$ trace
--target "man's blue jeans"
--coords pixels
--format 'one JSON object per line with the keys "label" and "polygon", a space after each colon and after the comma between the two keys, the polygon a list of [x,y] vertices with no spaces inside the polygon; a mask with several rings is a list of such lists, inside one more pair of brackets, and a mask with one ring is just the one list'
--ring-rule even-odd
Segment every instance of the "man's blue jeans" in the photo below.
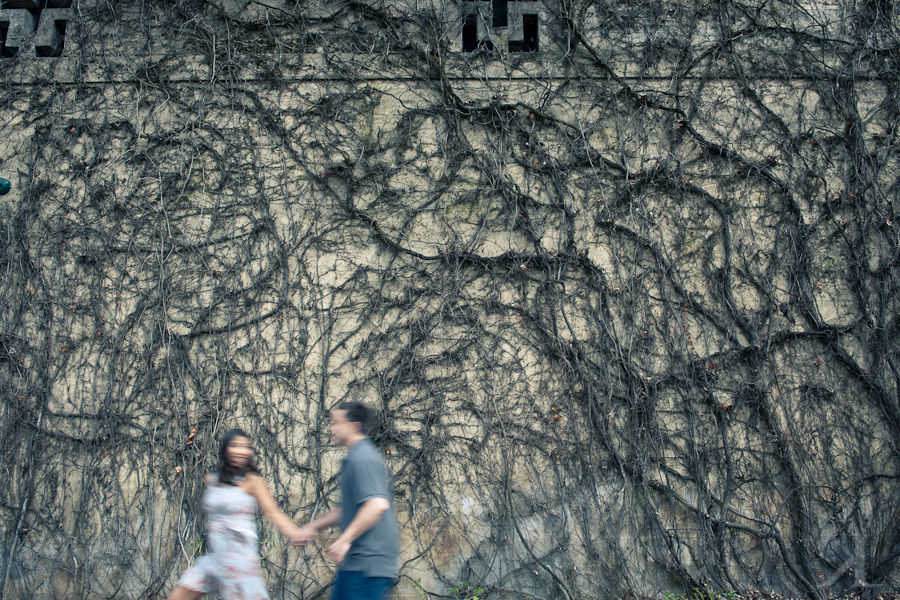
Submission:
{"label": "man's blue jeans", "polygon": [[332,600],[381,600],[386,597],[393,584],[393,578],[371,577],[366,577],[364,572],[339,570],[335,579]]}

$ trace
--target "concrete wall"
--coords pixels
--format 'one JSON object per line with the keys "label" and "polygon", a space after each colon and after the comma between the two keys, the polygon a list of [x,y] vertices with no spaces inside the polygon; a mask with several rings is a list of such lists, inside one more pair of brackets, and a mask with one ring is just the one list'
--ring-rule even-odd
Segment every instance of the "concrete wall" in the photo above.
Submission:
{"label": "concrete wall", "polygon": [[[373,434],[395,475],[403,548],[399,598],[471,596],[479,586],[492,598],[575,598],[753,589],[824,598],[852,590],[896,591],[898,390],[897,13],[880,3],[509,2],[507,27],[493,27],[491,2],[260,3],[237,0],[113,3],[82,0],[65,8],[3,5],[0,20],[37,19],[35,37],[6,35],[21,50],[2,61],[0,172],[14,187],[0,202],[2,427],[7,482],[3,495],[3,597],[160,597],[203,549],[202,474],[214,468],[218,438],[234,425],[252,432],[264,474],[281,504],[299,523],[339,501],[335,478],[342,453],[324,434],[329,409],[344,399],[361,398],[380,412]],[[326,593],[335,566],[323,557],[330,536],[305,551],[293,550],[267,525],[260,548],[271,597],[314,598]],[[40,56],[38,37],[52,9],[67,14],[60,56]],[[514,52],[522,14],[539,14],[540,52]],[[479,35],[495,49],[462,52],[462,24],[475,11]]]}

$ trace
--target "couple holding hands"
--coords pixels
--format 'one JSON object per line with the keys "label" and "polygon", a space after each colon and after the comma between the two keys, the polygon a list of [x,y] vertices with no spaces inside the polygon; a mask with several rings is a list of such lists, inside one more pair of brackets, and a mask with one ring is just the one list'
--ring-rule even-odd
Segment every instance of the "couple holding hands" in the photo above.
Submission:
{"label": "couple holding hands", "polygon": [[207,489],[202,504],[209,517],[208,540],[209,552],[184,573],[167,600],[196,600],[205,594],[217,595],[223,600],[267,600],[268,596],[260,571],[255,517],[257,506],[274,526],[296,546],[305,546],[322,529],[337,526],[342,528],[342,534],[326,550],[327,557],[339,564],[331,600],[379,600],[387,596],[396,575],[398,551],[397,524],[392,505],[387,472],[379,452],[366,434],[371,412],[360,402],[345,402],[332,411],[328,430],[337,443],[348,451],[340,469],[341,506],[300,528],[277,505],[266,483],[258,474],[249,437],[239,429],[228,431],[220,446],[220,469],[218,474],[206,476]]}

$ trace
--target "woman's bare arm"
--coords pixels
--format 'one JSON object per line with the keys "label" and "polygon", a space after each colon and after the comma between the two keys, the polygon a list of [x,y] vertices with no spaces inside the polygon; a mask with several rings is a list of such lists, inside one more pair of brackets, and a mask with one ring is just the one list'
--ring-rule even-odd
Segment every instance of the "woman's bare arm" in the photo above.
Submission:
{"label": "woman's bare arm", "polygon": [[287,538],[296,543],[299,539],[300,529],[284,511],[278,505],[263,478],[256,475],[248,475],[241,487],[249,494],[255,497],[265,517]]}

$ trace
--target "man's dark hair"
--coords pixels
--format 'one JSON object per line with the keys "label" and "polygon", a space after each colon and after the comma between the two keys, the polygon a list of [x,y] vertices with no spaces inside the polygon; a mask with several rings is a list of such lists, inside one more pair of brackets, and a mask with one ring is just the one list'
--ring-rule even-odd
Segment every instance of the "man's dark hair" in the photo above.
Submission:
{"label": "man's dark hair", "polygon": [[349,401],[340,404],[336,409],[346,411],[346,417],[348,422],[355,423],[360,423],[360,431],[365,435],[369,435],[369,428],[371,417],[371,411],[365,405],[358,401]]}

